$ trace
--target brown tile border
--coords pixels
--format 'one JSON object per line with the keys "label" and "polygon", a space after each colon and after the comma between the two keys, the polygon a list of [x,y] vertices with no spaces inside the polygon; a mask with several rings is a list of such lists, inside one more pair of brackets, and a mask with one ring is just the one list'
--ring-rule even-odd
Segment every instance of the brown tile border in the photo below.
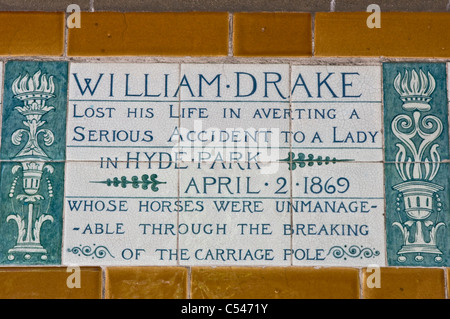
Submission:
{"label": "brown tile border", "polygon": [[60,56],[63,54],[64,42],[64,31],[65,21],[64,14],[60,12],[0,12],[0,55],[11,56]]}
{"label": "brown tile border", "polygon": [[360,297],[359,284],[359,270],[355,268],[343,268],[333,267],[316,269],[311,267],[221,267],[214,268],[208,267],[193,267],[191,281],[191,299],[247,299],[251,298],[258,299],[326,299],[330,298],[349,299],[356,299]]}
{"label": "brown tile border", "polygon": [[311,15],[307,13],[235,13],[233,16],[233,54],[236,56],[244,56],[248,57],[255,56],[312,56],[312,36]]}
{"label": "brown tile border", "polygon": [[364,299],[441,299],[445,298],[445,284],[444,269],[432,268],[405,268],[385,267],[381,269],[381,276],[380,278],[381,288],[370,288],[366,286],[367,277],[372,273],[367,273],[363,268],[362,285],[362,294]]}
{"label": "brown tile border", "polygon": [[0,298],[11,299],[100,299],[273,299],[356,299],[360,298],[369,299],[437,299],[448,298],[448,290],[450,282],[449,275],[450,268],[381,267],[381,288],[370,288],[365,284],[370,273],[363,268],[324,267],[320,268],[306,267],[181,267],[177,266],[161,267],[154,266],[116,267],[81,267],[81,289],[67,287],[67,278],[73,274],[67,271],[67,267],[0,267]]}
{"label": "brown tile border", "polygon": [[[0,299],[100,299],[102,296],[101,292],[102,288],[101,268],[97,267],[80,267],[80,288],[69,288],[67,284],[68,278],[73,275],[73,271],[68,272],[68,267],[28,267],[24,268],[18,267],[2,267],[0,270]],[[75,280],[68,279],[72,284]]]}
{"label": "brown tile border", "polygon": [[188,272],[187,268],[179,267],[109,267],[105,269],[105,299],[187,299],[187,292]]}
{"label": "brown tile border", "polygon": [[81,16],[81,29],[73,28],[68,30],[68,56],[226,56],[228,52],[228,13],[135,13],[99,12],[90,13],[84,12]]}
{"label": "brown tile border", "polygon": [[325,57],[378,57],[382,56],[391,57],[432,57],[437,58],[450,57],[450,35],[447,31],[450,27],[450,13],[410,13],[386,12],[381,14],[381,28],[368,28],[366,22],[370,14],[365,12],[343,13],[337,12],[333,13],[316,13],[315,18],[315,55]]}

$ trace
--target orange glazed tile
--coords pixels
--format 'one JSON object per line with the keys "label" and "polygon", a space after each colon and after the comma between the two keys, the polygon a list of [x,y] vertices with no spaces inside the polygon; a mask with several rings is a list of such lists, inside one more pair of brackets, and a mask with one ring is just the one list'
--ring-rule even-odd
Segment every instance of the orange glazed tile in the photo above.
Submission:
{"label": "orange glazed tile", "polygon": [[106,299],[183,299],[187,298],[187,269],[182,267],[111,267],[106,269]]}
{"label": "orange glazed tile", "polygon": [[367,27],[366,21],[370,14],[365,12],[344,13],[317,13],[315,17],[315,55],[320,56],[379,56],[402,57],[450,57],[450,13],[433,13],[417,12],[413,13],[381,12],[381,28],[375,28],[371,29]]}
{"label": "orange glazed tile", "polygon": [[100,299],[102,294],[102,275],[101,268],[93,267],[82,267],[79,279],[80,288],[69,288],[67,284],[69,278],[69,283],[77,282],[73,279],[74,271],[68,272],[66,267],[59,267],[55,268],[51,267],[34,267],[32,268],[0,268],[0,299]]}
{"label": "orange glazed tile", "polygon": [[216,268],[192,267],[191,298],[196,299],[249,299],[253,298],[260,299],[272,299],[335,298],[359,298],[359,270],[348,268],[322,268],[318,269],[307,267],[272,267],[264,268],[242,267],[220,267]]}
{"label": "orange glazed tile", "polygon": [[450,299],[450,268],[447,268],[447,299]]}
{"label": "orange glazed tile", "polygon": [[380,288],[369,288],[367,285],[367,279],[373,272],[368,273],[363,268],[363,280],[362,284],[363,294],[363,298],[380,299],[440,299],[445,298],[445,287],[444,270],[435,268],[398,268],[390,267],[388,268],[381,268],[380,279]]}
{"label": "orange glazed tile", "polygon": [[55,55],[59,56],[63,54],[64,46],[64,13],[58,12],[0,12],[0,55],[29,56]]}
{"label": "orange glazed tile", "polygon": [[177,13],[134,13],[102,12],[88,13],[81,13],[81,28],[75,28],[69,29],[68,46],[68,55],[75,56],[144,56],[148,55],[193,56],[226,56],[228,52],[228,13],[207,13],[199,12]]}
{"label": "orange glazed tile", "polygon": [[311,15],[308,13],[236,13],[233,17],[233,52],[235,56],[311,56],[312,52],[311,23]]}

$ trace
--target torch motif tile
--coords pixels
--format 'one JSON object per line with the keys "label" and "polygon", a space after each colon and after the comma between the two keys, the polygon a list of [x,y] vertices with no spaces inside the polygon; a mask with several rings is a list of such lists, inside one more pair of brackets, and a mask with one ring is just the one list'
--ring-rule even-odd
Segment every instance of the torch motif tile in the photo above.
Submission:
{"label": "torch motif tile", "polygon": [[13,161],[31,158],[38,158],[42,161],[65,161],[65,155],[67,76],[68,62],[55,62],[11,61],[6,63],[5,69],[4,92],[3,100],[4,102],[2,124],[2,141],[0,157],[3,161]]}
{"label": "torch motif tile", "polygon": [[422,266],[444,266],[449,264],[448,240],[449,202],[449,166],[441,161],[449,159],[448,140],[448,108],[446,94],[446,73],[445,64],[439,63],[432,64],[418,63],[388,63],[383,65],[385,142],[385,156],[386,162],[385,166],[386,225],[388,261],[389,265]]}
{"label": "torch motif tile", "polygon": [[6,64],[5,73],[4,99],[1,154],[2,163],[1,174],[0,233],[2,240],[0,244],[0,263],[9,264],[59,264],[61,259],[62,217],[63,212],[62,205],[64,193],[64,168],[67,66],[67,62],[25,62],[13,61]]}

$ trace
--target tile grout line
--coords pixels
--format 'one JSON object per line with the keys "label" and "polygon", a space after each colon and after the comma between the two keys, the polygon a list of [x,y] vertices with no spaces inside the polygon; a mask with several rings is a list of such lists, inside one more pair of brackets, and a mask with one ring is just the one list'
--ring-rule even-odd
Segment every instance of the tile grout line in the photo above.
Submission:
{"label": "tile grout line", "polygon": [[444,274],[444,293],[445,299],[449,299],[450,290],[449,292],[449,290],[450,288],[448,284],[448,270],[445,268],[443,268]]}
{"label": "tile grout line", "polygon": [[[381,102],[380,109],[380,120],[382,135],[382,152],[383,174],[383,180],[385,186],[386,184],[386,172],[385,138],[386,138],[384,126],[384,96],[383,73],[383,64],[381,64],[380,69],[380,98]],[[388,266],[387,231],[387,216],[386,211],[387,207],[386,194],[386,188],[384,185],[383,190],[384,220],[384,226],[383,224],[384,233],[384,266]]]}
{"label": "tile grout line", "polygon": [[[181,233],[177,232],[177,243],[176,247],[177,257],[177,266],[181,266],[180,260],[179,257],[181,246],[180,244],[181,240],[180,234]],[[181,170],[177,170],[177,195],[178,201],[180,201],[181,195],[180,189],[181,187]],[[178,65],[178,71],[179,75],[178,79],[178,83],[180,83],[181,79],[182,65],[180,62]],[[178,115],[180,115],[181,111],[181,91],[178,97]],[[179,227],[180,223],[180,212],[178,208],[177,213],[177,227]],[[177,120],[177,124],[180,129],[181,129],[181,117],[179,116]],[[180,143],[178,140],[177,144],[177,148],[179,152],[180,150]]]}
{"label": "tile grout line", "polygon": [[[3,114],[3,99],[4,91],[3,93],[4,87],[5,76],[6,62],[1,62],[2,71],[1,74],[2,78],[0,82],[1,87],[0,88],[0,95],[1,93],[0,102],[0,111],[1,109],[0,116],[0,146],[1,148],[2,140],[2,132]],[[2,162],[2,160],[0,160],[0,165]]]}
{"label": "tile grout line", "polygon": [[64,14],[64,43],[63,54],[63,58],[67,59],[68,45],[68,27],[67,22],[68,14],[66,11]]}
{"label": "tile grout line", "polygon": [[[450,122],[450,93],[448,85],[449,81],[449,77],[448,79],[450,73],[449,72],[450,64],[448,63],[446,63],[446,84],[445,82],[446,90],[447,108],[448,114],[448,118],[447,119],[449,124]],[[448,136],[449,138],[448,145],[450,151],[450,128],[448,131]],[[449,1],[449,6],[450,4],[450,0]]]}
{"label": "tile grout line", "polygon": [[106,267],[102,266],[101,268],[102,272],[102,289],[101,293],[102,293],[101,299],[105,299],[106,293]]}
{"label": "tile grout line", "polygon": [[233,17],[233,13],[230,12],[228,15],[229,20],[228,18],[229,23],[228,30],[229,33],[228,38],[228,57],[233,57],[234,52],[233,51],[233,24],[234,22]]}
{"label": "tile grout line", "polygon": [[237,64],[280,64],[295,63],[295,65],[312,66],[328,65],[331,66],[379,66],[383,63],[389,62],[394,63],[404,62],[407,63],[450,63],[450,58],[429,58],[423,57],[415,58],[403,57],[399,58],[389,57],[362,57],[358,56],[348,57],[324,57],[320,56],[298,57],[251,57],[219,56],[180,56],[158,56],[154,55],[142,56],[133,55],[123,56],[59,56],[46,56],[38,55],[34,56],[20,55],[15,56],[0,56],[0,61],[7,62],[11,60],[32,61],[39,61],[43,62],[52,61],[64,61],[82,63],[134,63],[138,64],[147,63],[170,63],[174,64],[183,63]]}
{"label": "tile grout line", "polygon": [[359,274],[358,272],[359,278],[359,299],[364,299],[363,292],[363,282],[362,267],[359,268]]}
{"label": "tile grout line", "polygon": [[[289,63],[289,73],[288,77],[289,87],[289,106],[291,112],[292,110],[292,96],[291,92],[292,80],[292,63]],[[292,170],[289,170],[290,186],[290,202],[293,208],[293,174]],[[294,215],[293,210],[291,210],[290,215],[290,220],[292,229],[294,229]],[[290,246],[292,252],[294,249],[294,237],[293,232],[290,237]],[[289,147],[290,145],[289,151],[292,153],[293,142],[293,138],[291,133],[289,139]],[[293,121],[291,117],[289,117],[289,131],[292,132],[293,128]],[[290,266],[294,266],[294,258],[293,254],[291,254],[290,259]],[[292,165],[292,163],[293,157],[290,164]]]}
{"label": "tile grout line", "polygon": [[187,268],[188,273],[187,284],[187,299],[192,299],[191,293],[192,283],[192,268],[193,267],[189,266]]}
{"label": "tile grout line", "polygon": [[335,12],[336,2],[336,0],[331,0],[330,5],[330,12]]}
{"label": "tile grout line", "polygon": [[315,13],[314,11],[311,15],[311,37],[312,53],[312,57],[316,56],[315,55]]}
{"label": "tile grout line", "polygon": [[[64,159],[61,163],[63,167],[63,182],[62,180],[63,195],[62,202],[63,200],[62,214],[61,218],[62,222],[61,239],[61,264],[64,265],[64,261],[65,257],[64,258],[65,236],[65,224],[66,226],[65,217],[65,210],[64,205],[67,193],[66,182],[66,178],[67,156],[67,146],[64,149]],[[67,125],[69,118],[69,112],[67,111],[69,102],[69,89],[70,73],[71,63],[67,62],[67,82],[66,104],[65,133],[65,140],[66,146],[67,142],[68,132]]]}

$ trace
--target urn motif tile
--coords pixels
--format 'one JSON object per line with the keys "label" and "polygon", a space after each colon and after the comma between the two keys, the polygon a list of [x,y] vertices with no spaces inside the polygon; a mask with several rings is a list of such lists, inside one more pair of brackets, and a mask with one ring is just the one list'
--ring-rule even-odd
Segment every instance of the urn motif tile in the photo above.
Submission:
{"label": "urn motif tile", "polygon": [[421,266],[432,266],[436,267],[449,265],[449,239],[448,228],[450,203],[448,194],[449,180],[449,165],[446,161],[449,157],[447,88],[446,67],[444,63],[385,63],[383,67],[384,89],[385,153],[386,199],[386,228],[388,261],[390,265]]}
{"label": "urn motif tile", "polygon": [[65,143],[65,130],[67,83],[67,62],[59,62],[9,61],[5,65],[4,102],[2,124],[2,142],[0,155],[2,160],[1,175],[0,234],[2,238],[0,245],[0,264],[61,264],[61,250],[63,211]]}

